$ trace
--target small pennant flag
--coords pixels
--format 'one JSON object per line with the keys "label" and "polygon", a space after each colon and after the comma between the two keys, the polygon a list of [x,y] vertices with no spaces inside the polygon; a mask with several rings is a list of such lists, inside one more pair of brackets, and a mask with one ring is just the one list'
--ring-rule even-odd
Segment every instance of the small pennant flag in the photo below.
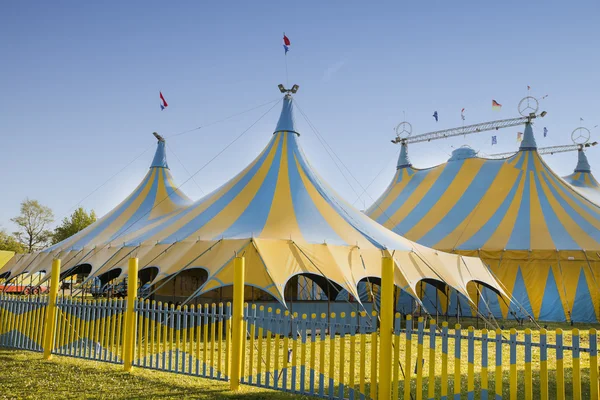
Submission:
{"label": "small pennant flag", "polygon": [[285,52],[286,55],[289,50],[289,46],[291,45],[291,43],[288,37],[287,37],[284,32],[283,41],[283,45]]}
{"label": "small pennant flag", "polygon": [[465,118],[464,114],[465,108],[462,108],[461,113],[461,118],[464,122]]}
{"label": "small pennant flag", "polygon": [[495,100],[492,100],[492,110],[496,111],[500,111],[502,105]]}
{"label": "small pennant flag", "polygon": [[544,127],[543,136],[546,137],[547,137],[547,135],[548,131],[546,127]]}
{"label": "small pennant flag", "polygon": [[527,88],[528,91],[532,88],[528,85]]}
{"label": "small pennant flag", "polygon": [[523,139],[523,134],[522,132],[518,132],[517,135],[517,142],[521,142]]}
{"label": "small pennant flag", "polygon": [[580,117],[580,122],[583,122],[584,120],[584,119]]}
{"label": "small pennant flag", "polygon": [[435,117],[436,122],[438,122],[438,113],[436,110],[433,114],[434,119]]}
{"label": "small pennant flag", "polygon": [[168,104],[165,99],[162,93],[163,92],[158,92],[160,93],[160,97],[161,103],[160,102],[161,111],[168,107]]}
{"label": "small pennant flag", "polygon": [[492,136],[492,145],[496,145],[497,143],[497,136]]}

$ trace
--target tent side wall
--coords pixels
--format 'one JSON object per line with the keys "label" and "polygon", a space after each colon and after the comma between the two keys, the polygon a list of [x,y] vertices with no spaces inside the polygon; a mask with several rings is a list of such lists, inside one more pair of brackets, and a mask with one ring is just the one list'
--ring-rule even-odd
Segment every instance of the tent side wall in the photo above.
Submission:
{"label": "tent side wall", "polygon": [[[483,290],[479,311],[486,316],[490,312],[497,318],[526,318],[529,313],[536,319],[550,321],[597,322],[600,315],[600,255],[595,252],[571,251],[485,251],[454,251],[458,254],[470,256],[479,256],[491,269],[500,282],[504,285],[507,293],[514,298],[515,303],[509,303],[487,290]],[[471,316],[470,311],[464,316]],[[485,307],[487,302],[489,310]]]}

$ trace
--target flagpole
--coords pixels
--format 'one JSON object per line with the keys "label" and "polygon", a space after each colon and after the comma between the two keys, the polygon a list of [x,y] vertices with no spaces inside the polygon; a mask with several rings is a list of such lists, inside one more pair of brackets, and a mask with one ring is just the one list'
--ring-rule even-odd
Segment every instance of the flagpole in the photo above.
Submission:
{"label": "flagpole", "polygon": [[286,86],[290,87],[289,86],[288,69],[287,58],[287,54],[284,55],[285,60],[285,64],[286,78]]}

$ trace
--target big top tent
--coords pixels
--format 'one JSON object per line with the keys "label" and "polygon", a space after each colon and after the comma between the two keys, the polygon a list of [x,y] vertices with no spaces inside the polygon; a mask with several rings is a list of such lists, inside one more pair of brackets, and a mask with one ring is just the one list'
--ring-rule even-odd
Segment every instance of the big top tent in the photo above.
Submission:
{"label": "big top tent", "polygon": [[[498,317],[521,318],[532,316],[537,319],[560,321],[597,321],[600,303],[600,290],[597,283],[600,272],[600,208],[569,186],[548,167],[537,152],[532,126],[528,122],[518,153],[506,159],[494,160],[479,158],[471,148],[456,149],[447,163],[428,169],[414,169],[408,158],[407,149],[403,144],[394,178],[383,194],[366,212],[370,217],[397,233],[426,246],[458,254],[478,256],[487,263],[515,301],[509,305],[483,290],[479,304],[480,312]],[[582,171],[574,173],[579,178]]]}
{"label": "big top tent", "polygon": [[[473,281],[479,282],[497,293],[504,294],[502,289],[487,267],[478,258],[440,252],[410,241],[383,227],[344,201],[323,181],[310,165],[299,144],[299,134],[293,116],[293,99],[289,93],[284,96],[280,118],[270,140],[260,155],[236,176],[218,189],[192,204],[182,198],[176,202],[168,195],[170,207],[163,209],[163,201],[148,201],[148,207],[137,219],[133,210],[122,216],[108,216],[76,237],[43,252],[21,258],[2,270],[11,274],[47,269],[51,259],[57,257],[68,258],[63,270],[85,263],[89,264],[92,275],[111,274],[123,276],[128,256],[138,256],[141,270],[153,268],[158,271],[152,283],[157,284],[188,270],[199,270],[205,272],[205,278],[190,297],[199,296],[220,288],[229,288],[233,281],[233,259],[236,253],[246,257],[246,284],[268,294],[285,305],[285,286],[294,276],[308,276],[320,284],[334,286],[338,292],[344,290],[358,299],[357,284],[366,277],[380,277],[382,255],[392,256],[396,264],[395,285],[416,298],[415,288],[421,280],[448,286],[468,297],[467,285]],[[148,184],[142,184],[137,192],[147,190]],[[126,221],[134,225],[122,231]],[[137,195],[124,202],[128,205]]]}
{"label": "big top tent", "polygon": [[176,187],[169,169],[166,156],[166,142],[160,137],[155,154],[148,172],[136,189],[121,203],[93,224],[66,240],[36,253],[15,255],[0,271],[0,276],[12,278],[20,274],[50,271],[52,259],[61,258],[63,265],[63,274],[68,275],[83,271],[94,274],[100,269],[109,270],[114,265],[127,258],[128,253],[125,249],[117,254],[113,251],[120,248],[118,242],[122,245],[121,237],[128,232],[132,232],[147,226],[151,226],[180,211],[193,202]]}

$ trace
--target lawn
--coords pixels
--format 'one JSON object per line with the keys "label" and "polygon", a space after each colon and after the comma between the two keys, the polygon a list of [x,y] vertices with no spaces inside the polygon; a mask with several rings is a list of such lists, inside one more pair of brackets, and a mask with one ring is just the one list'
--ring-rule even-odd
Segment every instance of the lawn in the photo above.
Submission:
{"label": "lawn", "polygon": [[200,378],[137,368],[131,373],[123,372],[122,366],[67,357],[56,356],[50,361],[43,361],[40,353],[0,349],[0,399],[140,399],[181,399],[185,398],[202,399],[300,399],[305,397],[263,389],[243,386],[241,393],[228,392],[228,383]]}
{"label": "lawn", "polygon": [[[371,372],[373,364],[371,357],[372,342],[370,334],[365,336],[365,357],[364,362],[360,359],[359,342],[356,337],[355,368],[350,372],[350,337],[344,339],[345,357],[341,358],[342,341],[338,336],[333,344],[328,338],[324,343],[323,350],[325,355],[322,369],[319,365],[321,353],[321,342],[317,339],[316,347],[311,347],[309,339],[305,351],[305,358],[308,365],[310,359],[315,359],[316,377],[322,370],[327,377],[334,377],[336,386],[343,379],[346,387],[345,394],[348,395],[348,388],[351,374],[356,388],[360,378],[360,367],[364,364],[365,378],[365,394],[371,393]],[[271,357],[267,357],[267,340],[262,340],[262,357],[257,357],[256,341],[254,360],[251,368],[247,356],[245,370],[256,373],[258,364],[262,366],[264,383],[265,370],[273,371],[275,347],[272,342]],[[406,347],[401,335],[398,350],[400,363],[406,372],[410,369],[412,376],[411,384],[413,396],[416,392],[416,383],[415,374],[417,350],[417,341],[414,335],[411,348],[411,363],[409,367],[405,363]],[[573,360],[571,351],[564,351],[564,378],[566,399],[573,398]],[[581,390],[582,398],[590,398],[590,381],[589,354],[581,352]],[[524,398],[525,376],[524,353],[523,346],[519,346],[516,353],[517,371],[518,398]],[[474,377],[475,399],[480,399],[479,393],[481,385],[481,360],[482,356],[481,343],[476,341],[474,348]],[[540,398],[540,381],[539,370],[540,362],[539,349],[535,347],[532,351],[532,385],[534,398]],[[550,398],[556,398],[556,354],[554,350],[548,350],[548,383]],[[508,345],[503,345],[502,350],[503,367],[502,380],[502,393],[505,398],[509,398],[509,368],[510,350]],[[429,382],[428,378],[430,365],[428,343],[429,339],[425,337],[423,349],[423,398],[427,397]],[[467,393],[467,340],[461,340],[461,377],[460,384],[462,393]],[[435,376],[435,395],[439,398],[441,387],[441,372],[442,358],[438,339],[433,367]],[[488,385],[490,393],[495,392],[495,351],[491,342],[488,348]],[[455,384],[454,379],[454,340],[449,340],[448,375],[448,393],[453,393]],[[581,329],[581,347],[589,347],[588,330]],[[288,353],[280,340],[279,347],[279,366],[283,363],[283,355]],[[572,337],[571,332],[564,332],[564,345],[571,345]],[[403,392],[404,381],[403,374],[399,370],[399,392]],[[301,365],[302,348],[298,345],[296,351],[297,363]],[[539,331],[532,331],[532,342],[539,342]],[[548,332],[548,343],[555,343],[555,332]],[[517,340],[524,341],[524,333],[521,329],[517,334]],[[507,338],[511,333],[505,329],[501,334]],[[326,378],[325,383],[325,393],[327,393],[329,385]],[[331,345],[335,346],[333,358],[331,356]],[[301,383],[296,382],[296,389],[300,391]],[[495,338],[495,333],[490,333],[490,338]],[[251,346],[247,342],[247,350]],[[449,330],[452,335],[455,330]],[[463,335],[467,333],[464,328]]]}
{"label": "lawn", "polygon": [[[139,398],[195,398],[204,399],[223,398],[286,399],[303,397],[259,388],[244,387],[243,393],[230,393],[226,382],[206,379],[193,376],[135,368],[132,374],[124,373],[118,365],[57,356],[50,362],[41,361],[40,353],[0,350],[0,398],[97,398],[116,399]],[[282,374],[282,368],[287,359],[289,349],[297,367],[296,390],[308,391],[311,375],[317,384],[321,372],[325,378],[323,385],[326,394],[330,383],[328,378],[333,378],[333,385],[337,387],[340,382],[345,383],[345,394],[349,395],[349,385],[358,389],[360,378],[364,372],[364,393],[371,393],[370,386],[376,361],[371,358],[372,338],[368,333],[364,338],[364,352],[360,348],[361,335],[354,336],[354,349],[350,337],[321,340],[318,335],[313,343],[309,334],[306,346],[285,337],[246,341],[245,364],[245,377],[252,376],[255,383],[260,370],[263,384],[268,375],[271,382],[291,388],[292,363],[288,364],[287,376]],[[204,344],[203,335],[198,335],[197,328],[174,331],[166,327],[161,328],[162,339],[148,331],[148,325],[140,323],[145,329],[139,331],[137,363],[163,369],[165,360],[176,369],[194,373],[199,365],[206,365],[208,370],[225,372],[225,344],[220,341],[212,342],[214,337],[223,337],[222,332],[211,325],[209,340]],[[429,358],[429,339],[425,337],[423,349],[423,391],[427,394],[430,365],[435,376],[435,394],[439,396],[441,385],[441,363],[440,338],[436,342],[436,351],[432,363]],[[403,335],[398,338],[397,356],[399,363],[406,372],[413,371],[411,386],[413,395],[416,391],[415,368],[417,356],[417,343],[415,335],[411,344],[411,362],[406,364],[406,347]],[[590,394],[589,354],[581,353],[581,386],[583,398],[588,398]],[[570,399],[573,389],[572,351],[565,351],[564,358],[566,396]],[[556,355],[554,350],[548,350],[549,390],[550,398],[556,397]],[[477,399],[481,378],[481,342],[476,342],[474,348],[474,385]],[[516,355],[520,399],[524,394],[524,346],[519,346]],[[564,324],[553,324],[548,327],[548,343],[555,343],[555,327],[564,328],[564,345],[572,344],[571,326]],[[503,395],[509,396],[509,346],[503,344]],[[539,348],[532,350],[533,388],[534,397],[539,396]],[[462,355],[460,387],[464,394],[467,390],[466,340],[461,340]],[[453,392],[454,340],[449,340],[448,375],[447,381],[449,393]],[[488,377],[490,392],[495,388],[494,362],[495,353],[491,342],[488,354]],[[503,337],[508,338],[510,327],[517,327],[519,341],[524,340],[524,326],[516,326],[514,322],[503,321]],[[589,347],[588,334],[591,325],[579,325],[582,347]],[[462,320],[464,336],[468,325],[483,325],[482,321]],[[118,354],[118,342],[109,339],[102,342]],[[306,379],[303,386],[300,377],[300,365],[306,365]],[[539,331],[533,329],[532,342],[539,342]],[[403,373],[399,373],[398,378],[401,393],[404,385]],[[490,340],[496,335],[490,331]],[[452,327],[455,321],[449,321]]]}

